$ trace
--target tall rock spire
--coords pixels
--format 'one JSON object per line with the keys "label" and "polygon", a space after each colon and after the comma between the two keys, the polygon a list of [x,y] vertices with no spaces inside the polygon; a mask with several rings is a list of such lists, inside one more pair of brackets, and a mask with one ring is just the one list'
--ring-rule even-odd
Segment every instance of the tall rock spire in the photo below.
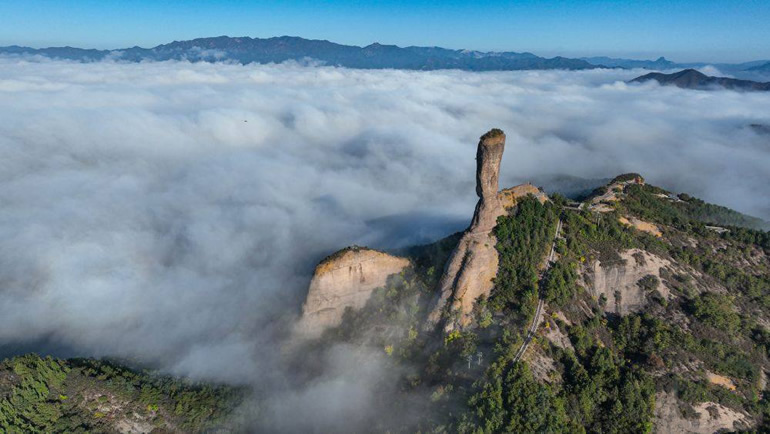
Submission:
{"label": "tall rock spire", "polygon": [[497,218],[502,214],[500,201],[498,197],[500,165],[505,146],[505,135],[501,129],[492,129],[480,138],[477,150],[476,191],[479,198],[469,231],[473,232],[482,231],[490,232],[495,226]]}
{"label": "tall rock spire", "polygon": [[443,321],[445,330],[466,326],[470,322],[473,306],[478,297],[482,295],[488,296],[494,285],[493,280],[496,275],[498,266],[498,254],[496,248],[496,239],[492,231],[496,225],[497,218],[506,212],[498,194],[499,169],[505,146],[505,133],[499,129],[492,129],[481,137],[477,149],[476,191],[479,198],[471,224],[450,256],[439,286],[440,291],[427,323],[432,327]]}

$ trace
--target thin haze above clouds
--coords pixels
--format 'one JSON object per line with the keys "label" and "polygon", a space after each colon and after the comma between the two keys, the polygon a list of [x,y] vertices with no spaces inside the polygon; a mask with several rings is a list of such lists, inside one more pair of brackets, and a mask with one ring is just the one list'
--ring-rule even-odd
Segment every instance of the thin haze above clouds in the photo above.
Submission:
{"label": "thin haze above clouds", "polygon": [[[473,187],[477,137],[492,127],[504,128],[508,137],[500,181],[503,187],[546,175],[564,174],[597,179],[637,170],[652,183],[770,219],[770,139],[748,125],[770,123],[770,94],[690,91],[648,84],[631,87],[623,82],[643,72],[618,70],[505,72],[501,73],[369,71],[289,64],[260,66],[177,62],[125,64],[107,62],[86,64],[2,58],[0,68],[0,343],[52,342],[80,355],[125,357],[157,365],[169,372],[232,382],[253,381],[278,368],[277,344],[298,312],[315,261],[334,250],[354,243],[386,248],[440,237],[462,228],[469,221],[476,198]],[[299,403],[312,395],[291,395]]]}

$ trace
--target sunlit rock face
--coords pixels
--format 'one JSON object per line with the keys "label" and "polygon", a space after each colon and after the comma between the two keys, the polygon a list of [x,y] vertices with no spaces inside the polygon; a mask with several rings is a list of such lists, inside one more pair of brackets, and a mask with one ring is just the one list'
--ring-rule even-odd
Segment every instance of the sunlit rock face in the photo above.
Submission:
{"label": "sunlit rock face", "polygon": [[316,267],[302,311],[302,315],[297,328],[303,336],[318,336],[325,330],[340,324],[345,308],[360,309],[365,305],[374,290],[385,286],[389,276],[399,273],[410,264],[410,260],[363,247],[348,247],[326,258]]}
{"label": "sunlit rock face", "polygon": [[450,330],[467,325],[470,321],[473,304],[480,295],[488,295],[494,286],[493,280],[496,275],[498,266],[498,254],[496,248],[496,238],[492,232],[496,224],[497,218],[506,212],[498,192],[499,169],[505,146],[505,134],[500,129],[493,129],[480,138],[477,150],[476,191],[479,198],[470,227],[466,231],[450,257],[440,283],[438,297],[429,317],[428,326],[433,327],[443,320],[445,330]]}
{"label": "sunlit rock face", "polygon": [[[505,146],[506,135],[500,129],[493,129],[481,137],[477,148],[476,191],[479,198],[470,226],[464,233],[449,259],[439,284],[439,290],[429,314],[426,328],[431,329],[441,323],[446,331],[466,326],[471,322],[474,303],[481,296],[488,296],[493,289],[499,261],[494,230],[498,218],[514,207],[519,199],[528,195],[533,195],[543,202],[548,198],[541,190],[531,184],[525,184],[499,191],[499,170]],[[319,264],[312,279],[298,329],[305,336],[317,336],[325,329],[339,325],[346,308],[359,309],[365,305],[374,290],[385,285],[388,277],[401,271],[410,264],[408,260],[366,248],[352,247],[337,252]]]}
{"label": "sunlit rock face", "polygon": [[513,187],[502,190],[498,195],[503,207],[507,210],[514,208],[518,201],[522,198],[531,194],[542,203],[546,202],[548,198],[547,194],[537,187],[530,183],[525,183]]}

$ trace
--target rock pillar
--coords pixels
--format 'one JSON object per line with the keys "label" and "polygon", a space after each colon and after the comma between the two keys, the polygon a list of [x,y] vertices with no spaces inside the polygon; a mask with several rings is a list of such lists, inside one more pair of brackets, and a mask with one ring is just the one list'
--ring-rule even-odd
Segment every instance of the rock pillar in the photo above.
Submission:
{"label": "rock pillar", "polygon": [[498,266],[498,254],[496,248],[496,238],[492,232],[496,224],[497,218],[505,213],[498,192],[499,170],[505,146],[505,134],[500,129],[492,129],[480,138],[477,150],[476,191],[479,198],[470,227],[465,232],[449,259],[439,285],[439,294],[430,314],[428,323],[429,327],[434,327],[442,321],[446,331],[467,325],[472,318],[471,313],[475,302],[480,295],[488,296],[494,286],[493,280],[496,275]]}

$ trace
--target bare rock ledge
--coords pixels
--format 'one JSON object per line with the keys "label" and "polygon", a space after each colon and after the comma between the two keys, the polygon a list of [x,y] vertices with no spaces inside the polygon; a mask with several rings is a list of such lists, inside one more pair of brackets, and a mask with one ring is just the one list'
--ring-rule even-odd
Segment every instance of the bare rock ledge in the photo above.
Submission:
{"label": "bare rock ledge", "polygon": [[302,315],[297,325],[297,332],[306,337],[316,337],[328,328],[341,324],[343,314],[346,308],[359,309],[365,305],[374,290],[385,286],[389,276],[398,273],[411,264],[409,260],[364,247],[352,246],[339,251],[324,259],[316,268],[310,284],[307,297],[302,309]]}

